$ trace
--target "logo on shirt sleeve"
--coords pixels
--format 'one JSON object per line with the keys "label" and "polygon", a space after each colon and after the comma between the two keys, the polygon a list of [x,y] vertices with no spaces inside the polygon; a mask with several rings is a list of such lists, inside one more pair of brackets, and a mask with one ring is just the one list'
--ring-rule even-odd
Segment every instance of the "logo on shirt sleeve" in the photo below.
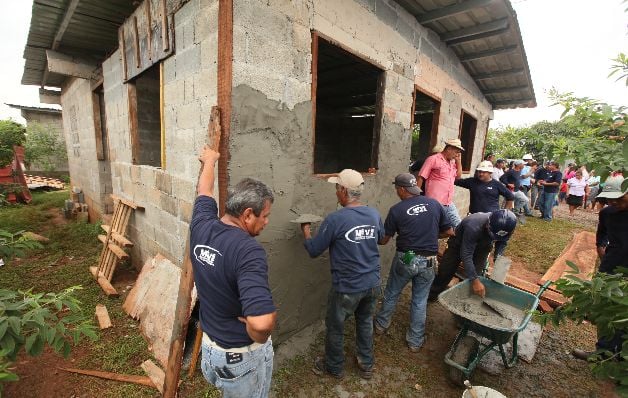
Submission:
{"label": "logo on shirt sleeve", "polygon": [[195,257],[197,261],[204,263],[213,267],[217,255],[222,256],[222,254],[217,250],[209,246],[203,245],[196,245],[193,252]]}
{"label": "logo on shirt sleeve", "polygon": [[355,243],[361,243],[361,241],[369,239],[376,239],[375,235],[376,227],[371,225],[361,225],[352,228],[345,233],[345,238],[349,241]]}
{"label": "logo on shirt sleeve", "polygon": [[411,207],[406,211],[408,215],[413,216],[419,215],[421,213],[426,212],[428,211],[427,206],[426,204],[419,204]]}

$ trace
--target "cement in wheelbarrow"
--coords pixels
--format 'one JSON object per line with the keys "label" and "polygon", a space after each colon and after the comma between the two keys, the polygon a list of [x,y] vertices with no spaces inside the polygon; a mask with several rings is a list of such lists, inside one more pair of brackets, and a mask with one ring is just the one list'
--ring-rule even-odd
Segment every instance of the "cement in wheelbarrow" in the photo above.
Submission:
{"label": "cement in wheelbarrow", "polygon": [[[466,289],[457,289],[452,295],[447,297],[447,308],[452,312],[474,322],[487,327],[504,329],[505,330],[515,330],[520,327],[526,316],[526,310],[489,298],[483,299]],[[496,311],[486,305],[485,300],[489,302],[491,306],[498,310]]]}

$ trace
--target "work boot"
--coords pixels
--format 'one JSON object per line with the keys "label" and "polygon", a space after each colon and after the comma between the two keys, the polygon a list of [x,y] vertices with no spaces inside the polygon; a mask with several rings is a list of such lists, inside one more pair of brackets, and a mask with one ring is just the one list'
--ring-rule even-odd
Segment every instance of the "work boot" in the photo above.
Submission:
{"label": "work boot", "polygon": [[382,335],[386,333],[387,329],[381,326],[376,322],[378,321],[374,321],[374,330],[377,335]]}
{"label": "work boot", "polygon": [[587,351],[579,349],[575,349],[572,351],[572,355],[576,358],[581,360],[588,361],[588,359],[595,353],[592,351]]}
{"label": "work boot", "polygon": [[374,365],[369,368],[368,368],[361,364],[358,358],[356,356],[356,361],[360,377],[363,379],[368,380],[372,379],[373,375]]}
{"label": "work boot", "polygon": [[326,368],[325,362],[324,358],[320,357],[317,357],[314,362],[314,365],[312,369],[313,373],[314,373],[319,376],[322,376],[326,374],[339,380],[344,378],[344,372],[341,372],[337,374],[330,371]]}

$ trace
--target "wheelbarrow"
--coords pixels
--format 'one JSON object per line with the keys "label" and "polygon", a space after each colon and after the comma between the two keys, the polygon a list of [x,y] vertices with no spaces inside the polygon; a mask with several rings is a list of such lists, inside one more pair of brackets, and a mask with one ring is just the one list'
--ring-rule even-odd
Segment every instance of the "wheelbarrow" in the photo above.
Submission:
{"label": "wheelbarrow", "polygon": [[[499,352],[505,368],[511,368],[517,363],[518,351],[517,341],[519,332],[526,328],[532,316],[531,311],[537,307],[541,294],[549,287],[550,282],[545,283],[535,295],[494,281],[480,275],[480,280],[484,285],[486,290],[485,299],[472,293],[471,280],[466,280],[441,293],[438,297],[439,302],[453,314],[461,328],[451,348],[445,356],[445,362],[449,367],[449,376],[454,383],[462,386],[464,381],[469,379],[481,359],[491,351]],[[508,358],[504,345],[512,340],[512,353]],[[485,343],[468,334],[472,332],[490,342]]]}

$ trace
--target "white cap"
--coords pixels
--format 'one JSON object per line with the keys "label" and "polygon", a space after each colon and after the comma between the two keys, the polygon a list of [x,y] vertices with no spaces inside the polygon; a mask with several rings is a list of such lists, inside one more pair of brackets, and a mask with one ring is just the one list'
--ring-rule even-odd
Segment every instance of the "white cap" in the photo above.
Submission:
{"label": "white cap", "polygon": [[533,160],[533,156],[530,154],[525,154],[522,158],[522,160]]}
{"label": "white cap", "polygon": [[351,189],[358,189],[362,187],[364,183],[364,179],[360,173],[354,170],[350,169],[343,169],[338,175],[333,177],[329,177],[327,181],[331,183],[336,183],[346,188]]}
{"label": "white cap", "polygon": [[495,170],[491,161],[482,161],[475,170],[480,171],[492,172]]}

